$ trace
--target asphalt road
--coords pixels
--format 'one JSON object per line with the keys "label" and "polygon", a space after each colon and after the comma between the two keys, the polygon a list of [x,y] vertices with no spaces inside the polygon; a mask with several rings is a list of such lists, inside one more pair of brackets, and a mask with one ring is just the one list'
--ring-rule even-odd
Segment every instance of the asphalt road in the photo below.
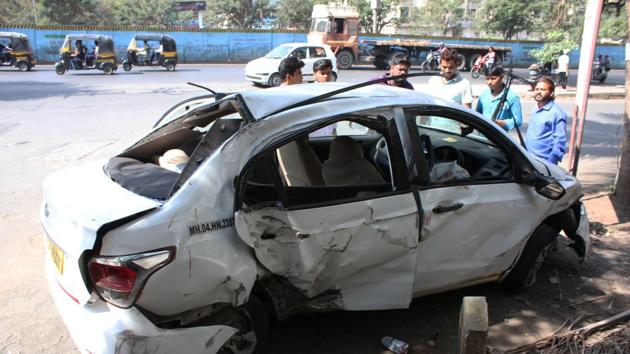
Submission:
{"label": "asphalt road", "polygon": [[[243,81],[243,65],[182,65],[173,73],[157,69],[140,70],[108,76],[96,72],[74,73],[58,76],[47,66],[38,66],[36,71],[24,73],[0,69],[0,155],[3,166],[0,170],[0,267],[0,306],[0,353],[54,353],[77,352],[52,302],[43,274],[44,249],[38,215],[43,178],[52,172],[89,161],[104,159],[119,151],[148,129],[163,112],[178,101],[204,92],[185,83],[189,80],[222,91],[257,89]],[[442,337],[441,342],[448,343],[456,326],[456,318],[448,319],[434,309],[434,302],[447,301],[446,306],[453,307],[456,314],[458,303],[454,296],[430,297],[428,308],[415,306],[413,311],[384,311],[354,314],[344,313],[301,318],[282,326],[271,338],[278,345],[266,351],[270,353],[295,353],[306,347],[329,353],[377,353],[379,336],[386,335],[426,338],[428,331],[438,327],[451,334]],[[579,177],[590,191],[603,190],[614,181],[623,107],[623,100],[590,101]],[[340,81],[358,82],[376,76],[383,72],[361,68],[341,72]],[[428,319],[414,329],[405,328],[402,321],[417,321],[413,315]],[[524,113],[533,109],[533,101],[523,101]],[[568,112],[572,112],[572,102],[562,100],[561,105]],[[333,347],[322,342],[322,338],[335,338]],[[611,84],[624,73],[612,71]],[[423,83],[426,78],[413,78],[412,83]],[[327,322],[336,324],[327,329]]]}

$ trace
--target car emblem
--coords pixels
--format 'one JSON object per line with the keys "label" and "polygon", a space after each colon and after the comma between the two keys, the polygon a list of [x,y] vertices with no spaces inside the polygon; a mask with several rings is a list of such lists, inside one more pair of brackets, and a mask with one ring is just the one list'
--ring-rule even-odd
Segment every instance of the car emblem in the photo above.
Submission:
{"label": "car emblem", "polygon": [[48,217],[50,213],[49,212],[48,205],[49,204],[45,203],[44,208],[44,214],[47,218]]}

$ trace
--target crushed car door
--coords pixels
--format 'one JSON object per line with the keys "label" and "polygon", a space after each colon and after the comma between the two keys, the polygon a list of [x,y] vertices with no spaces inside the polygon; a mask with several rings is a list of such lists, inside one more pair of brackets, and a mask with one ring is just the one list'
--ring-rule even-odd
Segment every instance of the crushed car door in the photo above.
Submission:
{"label": "crushed car door", "polygon": [[[389,126],[374,141],[389,146],[390,182],[381,177],[383,182],[369,183],[358,182],[348,186],[341,182],[332,183],[320,182],[309,169],[309,165],[316,166],[318,161],[305,162],[312,154],[308,146],[308,132],[277,148],[270,149],[254,158],[244,169],[237,183],[237,206],[235,224],[239,236],[253,248],[260,263],[272,273],[282,276],[314,302],[320,294],[330,300],[327,306],[349,310],[405,308],[410,305],[415,271],[419,221],[417,203],[408,185],[408,177],[402,170],[404,163],[400,155],[400,141],[389,133],[395,130],[394,123],[389,121]],[[356,147],[352,141],[360,138],[335,137],[330,145],[340,142]],[[323,165],[325,171],[334,152],[331,147],[331,154]],[[363,163],[365,169],[375,168]],[[339,170],[335,176],[344,175]],[[291,167],[299,163],[301,168]],[[362,176],[370,174],[366,170]]]}
{"label": "crushed car door", "polygon": [[417,149],[423,152],[429,162],[429,174],[419,188],[424,217],[422,228],[422,236],[418,250],[418,272],[414,291],[419,295],[490,281],[498,280],[502,273],[513,264],[529,235],[540,221],[543,199],[538,196],[532,188],[518,183],[515,179],[517,161],[515,149],[510,149],[511,142],[490,127],[483,128],[484,124],[472,125],[476,119],[456,110],[427,109],[411,109],[406,112],[411,134],[417,134],[417,140],[421,145]]}

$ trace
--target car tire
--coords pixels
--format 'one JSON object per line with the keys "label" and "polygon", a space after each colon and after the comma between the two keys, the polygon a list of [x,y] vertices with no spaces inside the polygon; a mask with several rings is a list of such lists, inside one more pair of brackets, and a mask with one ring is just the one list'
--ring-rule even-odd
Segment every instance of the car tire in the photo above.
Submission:
{"label": "car tire", "polygon": [[55,71],[58,75],[62,75],[64,74],[66,70],[65,71],[65,66],[63,65],[64,64],[59,62],[55,64]]}
{"label": "car tire", "polygon": [[464,71],[464,70],[466,67],[466,58],[463,54],[459,53],[457,55],[456,61],[457,69],[460,71]]}
{"label": "car tire", "polygon": [[131,63],[127,62],[125,62],[124,61],[123,66],[124,71],[129,71],[133,68],[132,67]]}
{"label": "car tire", "polygon": [[271,75],[268,81],[268,85],[272,87],[280,86],[280,85],[282,82],[282,80],[279,73],[275,73]]}
{"label": "car tire", "polygon": [[[225,343],[222,348],[218,351],[218,354],[237,354],[244,353],[259,352],[265,341],[269,328],[269,318],[264,305],[253,293],[248,300],[241,308],[247,323],[247,329],[242,329]],[[253,331],[256,341],[254,349],[246,342],[248,338],[245,337]],[[248,332],[243,333],[244,330]],[[239,336],[242,338],[235,338]]]}
{"label": "car tire", "polygon": [[24,61],[19,61],[17,65],[17,68],[22,72],[28,71],[29,67],[29,65],[28,63]]}
{"label": "car tire", "polygon": [[525,246],[520,257],[508,275],[500,284],[502,289],[509,293],[518,293],[531,286],[536,282],[536,274],[544,262],[544,260],[553,246],[558,233],[557,230],[546,224],[542,224],[535,229]]}
{"label": "car tire", "polygon": [[346,70],[351,68],[354,62],[354,58],[352,53],[347,50],[343,50],[336,55],[337,61],[337,65],[338,69],[342,70]]}

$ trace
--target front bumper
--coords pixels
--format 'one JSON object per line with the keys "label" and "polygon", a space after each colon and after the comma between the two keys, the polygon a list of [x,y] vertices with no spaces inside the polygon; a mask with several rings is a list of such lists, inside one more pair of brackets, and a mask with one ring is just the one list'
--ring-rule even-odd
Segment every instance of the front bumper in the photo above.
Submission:
{"label": "front bumper", "polygon": [[94,301],[82,306],[78,304],[65,292],[56,280],[55,268],[47,258],[45,268],[48,282],[54,301],[63,321],[66,325],[73,340],[80,351],[84,353],[199,353],[216,353],[232,335],[236,333],[237,329],[222,325],[174,329],[162,329],[157,327],[152,323],[136,308],[122,309],[106,303],[97,297],[93,296]]}
{"label": "front bumper", "polygon": [[245,76],[246,80],[250,81],[251,82],[263,84],[268,84],[270,74],[252,73],[246,73]]}

